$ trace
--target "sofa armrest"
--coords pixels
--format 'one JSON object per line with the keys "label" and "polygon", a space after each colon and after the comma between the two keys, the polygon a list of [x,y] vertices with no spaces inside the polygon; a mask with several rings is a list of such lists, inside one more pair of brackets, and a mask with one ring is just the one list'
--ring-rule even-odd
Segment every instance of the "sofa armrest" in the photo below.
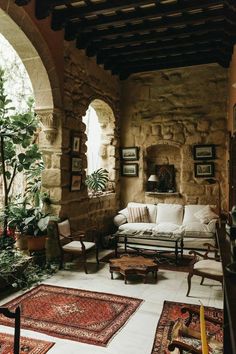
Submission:
{"label": "sofa armrest", "polygon": [[114,224],[118,227],[122,225],[123,224],[127,223],[127,219],[125,215],[119,213],[119,214],[116,215],[113,219]]}

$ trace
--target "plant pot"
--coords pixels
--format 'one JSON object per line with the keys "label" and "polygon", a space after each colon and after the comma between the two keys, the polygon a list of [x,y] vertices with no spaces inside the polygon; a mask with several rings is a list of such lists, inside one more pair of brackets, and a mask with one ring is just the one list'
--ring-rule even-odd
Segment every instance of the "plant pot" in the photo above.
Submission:
{"label": "plant pot", "polygon": [[19,250],[27,250],[28,248],[28,239],[26,235],[23,235],[19,232],[15,232],[15,239],[16,239],[15,243],[15,247]]}
{"label": "plant pot", "polygon": [[46,240],[46,236],[44,235],[42,236],[28,236],[28,249],[30,252],[35,251],[39,251],[45,249]]}

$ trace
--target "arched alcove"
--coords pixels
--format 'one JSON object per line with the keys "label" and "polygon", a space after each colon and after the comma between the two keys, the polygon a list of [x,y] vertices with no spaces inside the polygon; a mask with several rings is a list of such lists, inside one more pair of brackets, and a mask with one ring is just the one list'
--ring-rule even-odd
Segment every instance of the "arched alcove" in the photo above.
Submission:
{"label": "arched alcove", "polygon": [[[35,112],[39,115],[42,127],[39,137],[39,145],[44,155],[45,166],[45,170],[42,177],[43,187],[48,190],[50,189],[50,194],[55,204],[59,204],[61,197],[61,173],[60,168],[61,138],[60,125],[63,115],[63,111],[61,110],[62,102],[59,82],[59,78],[56,71],[56,66],[46,42],[35,25],[22,7],[11,4],[11,6],[2,6],[5,10],[0,9],[0,32],[8,41],[18,54],[26,69],[33,87],[35,102]],[[60,206],[55,206],[55,214]]]}
{"label": "arched alcove", "polygon": [[[180,144],[176,143],[171,144],[171,142],[160,141],[158,144],[147,147],[146,152],[146,172],[147,170],[146,176],[148,181],[149,176],[153,174],[157,176],[161,168],[161,166],[165,166],[169,167],[169,172],[173,174],[172,179],[173,177],[173,187],[170,188],[174,192],[179,191],[180,189],[181,167],[182,163],[181,152],[181,148]],[[168,190],[163,190],[163,192],[168,192]],[[162,192],[162,190],[159,191]]]}

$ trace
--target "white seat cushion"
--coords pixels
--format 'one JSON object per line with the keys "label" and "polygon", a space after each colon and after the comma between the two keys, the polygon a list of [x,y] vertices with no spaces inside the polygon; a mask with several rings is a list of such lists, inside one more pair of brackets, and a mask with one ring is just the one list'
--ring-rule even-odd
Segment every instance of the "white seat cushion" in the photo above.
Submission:
{"label": "white seat cushion", "polygon": [[142,231],[152,231],[157,225],[154,223],[126,223],[119,226],[119,231],[125,232],[129,233],[130,231],[131,233],[137,231],[137,232]]}
{"label": "white seat cushion", "polygon": [[157,224],[162,223],[170,223],[178,225],[180,225],[182,224],[183,216],[183,205],[175,204],[158,203],[157,208],[157,217],[156,222]]}
{"label": "white seat cushion", "polygon": [[180,226],[175,224],[166,222],[162,222],[155,226],[154,230],[160,233],[173,233],[171,232],[176,233],[180,233]]}
{"label": "white seat cushion", "polygon": [[[80,241],[73,241],[67,244],[62,247],[64,251],[79,251],[79,253],[82,249],[82,247]],[[83,242],[86,250],[90,249],[95,246],[95,243],[91,242]]]}
{"label": "white seat cushion", "polygon": [[223,275],[221,262],[218,262],[214,260],[205,259],[207,260],[201,260],[195,263],[194,265],[194,269],[200,271],[204,273],[204,272],[212,275],[217,275],[221,276]]}
{"label": "white seat cushion", "polygon": [[212,223],[209,225],[198,222],[191,222],[187,224],[181,226],[181,230],[184,234],[184,236],[198,238],[202,238],[202,237],[206,238],[210,237],[211,238],[214,236],[215,232],[215,225],[216,224]]}
{"label": "white seat cushion", "polygon": [[183,224],[184,225],[194,222],[199,222],[199,220],[194,214],[205,208],[206,208],[207,205],[203,205],[197,204],[191,205],[185,205],[184,209],[184,213]]}

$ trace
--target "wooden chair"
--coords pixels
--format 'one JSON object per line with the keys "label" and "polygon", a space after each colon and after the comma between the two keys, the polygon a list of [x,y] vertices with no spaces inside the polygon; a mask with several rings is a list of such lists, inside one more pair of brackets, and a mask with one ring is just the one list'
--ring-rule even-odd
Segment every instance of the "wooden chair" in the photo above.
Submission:
{"label": "wooden chair", "polygon": [[9,318],[14,319],[15,319],[14,340],[14,347],[13,354],[19,354],[20,352],[20,307],[18,306],[15,310],[14,312],[9,310],[9,309],[4,307],[0,307],[0,313]]}
{"label": "wooden chair", "polygon": [[86,233],[83,231],[72,231],[69,219],[56,223],[56,231],[58,242],[59,248],[61,252],[60,269],[64,268],[63,267],[64,259],[64,254],[69,254],[77,256],[81,256],[83,260],[84,269],[86,274],[88,273],[87,268],[87,253],[92,250],[96,250],[96,255],[97,269],[99,266],[99,260],[98,256],[99,252],[99,243],[97,237],[96,232],[94,232],[94,241],[85,241]]}
{"label": "wooden chair", "polygon": [[[201,343],[201,332],[194,329],[189,328],[194,316],[200,316],[200,312],[197,308],[196,310],[186,306],[181,309],[182,314],[186,313],[190,314],[186,320],[181,318],[174,323],[171,334],[171,340],[168,346],[168,350],[174,353],[185,353],[202,354]],[[207,343],[210,350],[209,352],[217,354],[221,353],[223,354],[223,343],[216,340],[215,334],[217,333],[207,334]],[[216,333],[223,325],[221,319],[213,318],[209,316],[205,315],[206,326],[208,321],[215,324],[217,328]]]}
{"label": "wooden chair", "polygon": [[[189,254],[193,254],[194,256],[194,260],[190,271],[189,272],[187,280],[188,282],[188,288],[186,296],[190,296],[189,295],[191,288],[191,280],[193,275],[197,275],[201,277],[202,277],[201,283],[200,284],[202,285],[205,278],[212,279],[221,282],[222,285],[223,283],[223,275],[222,266],[218,256],[216,247],[213,246],[209,244],[206,243],[203,245],[208,247],[208,248],[205,254],[201,254],[198,252],[194,251],[190,251]],[[209,257],[208,254],[212,251],[216,252],[214,257]],[[202,259],[198,258],[200,257],[204,258]]]}

